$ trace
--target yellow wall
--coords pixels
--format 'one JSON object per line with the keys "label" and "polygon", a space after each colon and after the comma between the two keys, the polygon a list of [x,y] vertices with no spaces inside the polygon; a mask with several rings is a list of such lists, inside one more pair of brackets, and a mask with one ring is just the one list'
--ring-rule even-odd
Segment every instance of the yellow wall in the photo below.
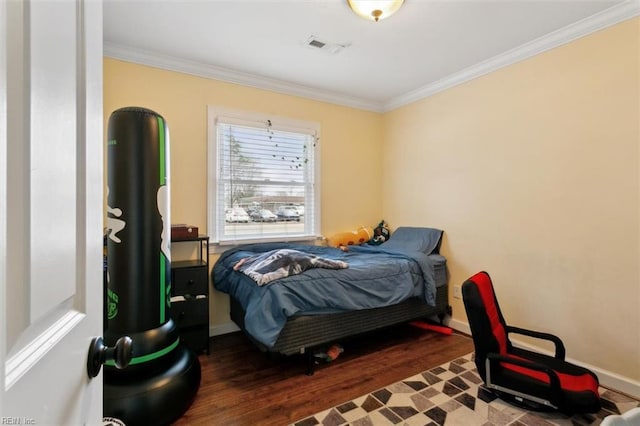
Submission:
{"label": "yellow wall", "polygon": [[[104,125],[106,137],[109,115],[116,109],[127,106],[141,106],[155,111],[166,119],[170,133],[171,222],[198,226],[201,233],[207,233],[207,105],[216,105],[320,123],[321,201],[321,232],[325,235],[351,230],[361,225],[375,226],[382,217],[382,122],[379,114],[227,83],[105,58],[104,63]],[[212,325],[228,323],[228,300],[225,295],[213,292],[211,300],[211,315]]]}
{"label": "yellow wall", "polygon": [[[393,225],[417,225],[444,228],[443,254],[448,258],[451,285],[458,285],[475,272],[486,269],[492,276],[504,315],[511,324],[550,331],[564,338],[569,357],[640,382],[640,194],[639,143],[640,20],[635,18],[386,114],[384,120],[385,143],[384,192],[383,216]],[[461,301],[452,299],[454,321],[467,322]]]}

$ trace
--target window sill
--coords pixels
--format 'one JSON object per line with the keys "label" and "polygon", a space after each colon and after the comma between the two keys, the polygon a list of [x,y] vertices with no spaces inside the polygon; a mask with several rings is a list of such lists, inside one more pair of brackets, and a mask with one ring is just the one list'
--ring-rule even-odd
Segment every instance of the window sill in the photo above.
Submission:
{"label": "window sill", "polygon": [[258,239],[235,241],[228,241],[209,243],[209,254],[219,254],[236,247],[247,244],[275,242],[317,245],[319,246],[326,245],[326,238],[319,236],[314,237],[312,236],[303,236],[305,237],[300,237],[284,239],[279,238],[263,239]]}

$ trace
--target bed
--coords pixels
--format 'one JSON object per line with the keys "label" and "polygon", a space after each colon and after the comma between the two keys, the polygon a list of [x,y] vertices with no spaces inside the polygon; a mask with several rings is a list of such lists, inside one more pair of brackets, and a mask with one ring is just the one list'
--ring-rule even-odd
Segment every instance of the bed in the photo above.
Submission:
{"label": "bed", "polygon": [[[238,246],[223,253],[212,269],[212,282],[216,290],[230,294],[230,317],[261,351],[286,355],[310,353],[312,349],[356,335],[415,319],[437,317],[440,323],[451,310],[448,301],[446,259],[439,254],[443,231],[431,228],[401,227],[394,231],[388,241],[380,245],[349,246],[347,252],[334,247],[284,243],[263,243]],[[296,256],[303,258],[302,265],[291,266],[288,262],[298,262]],[[261,267],[275,260],[275,266]],[[256,268],[266,273],[255,275]],[[269,276],[274,270],[278,271],[274,277]]]}

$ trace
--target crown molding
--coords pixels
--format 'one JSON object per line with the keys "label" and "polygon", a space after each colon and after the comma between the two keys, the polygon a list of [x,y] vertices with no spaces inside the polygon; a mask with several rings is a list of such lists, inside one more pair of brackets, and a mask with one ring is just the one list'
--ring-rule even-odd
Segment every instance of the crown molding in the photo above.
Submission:
{"label": "crown molding", "polygon": [[527,43],[460,71],[413,91],[392,99],[383,105],[383,112],[387,112],[430,96],[504,67],[508,66],[608,27],[640,15],[640,0],[629,0],[615,6]]}
{"label": "crown molding", "polygon": [[172,56],[164,55],[149,51],[137,49],[127,46],[106,42],[104,42],[104,56],[124,61],[187,74],[256,88],[299,97],[375,112],[382,112],[382,104],[337,93],[315,89],[305,86],[243,72],[184,59]]}
{"label": "crown molding", "polygon": [[534,40],[427,85],[381,103],[349,96],[329,91],[325,91],[274,79],[165,55],[107,42],[104,43],[104,55],[115,59],[221,81],[344,106],[379,113],[387,112],[414,102],[544,52],[605,28],[640,15],[640,0],[627,0],[627,1]]}

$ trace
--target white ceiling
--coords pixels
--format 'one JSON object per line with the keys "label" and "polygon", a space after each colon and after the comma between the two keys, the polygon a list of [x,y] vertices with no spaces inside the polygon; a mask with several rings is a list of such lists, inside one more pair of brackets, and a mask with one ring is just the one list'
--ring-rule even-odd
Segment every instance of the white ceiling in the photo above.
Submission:
{"label": "white ceiling", "polygon": [[[378,111],[384,111],[499,67],[527,57],[638,14],[638,0],[408,0],[394,16],[377,23],[361,19],[349,9],[345,0],[107,0],[104,5],[104,27],[105,55],[140,63]],[[312,36],[348,47],[334,54],[306,46],[304,42]]]}

